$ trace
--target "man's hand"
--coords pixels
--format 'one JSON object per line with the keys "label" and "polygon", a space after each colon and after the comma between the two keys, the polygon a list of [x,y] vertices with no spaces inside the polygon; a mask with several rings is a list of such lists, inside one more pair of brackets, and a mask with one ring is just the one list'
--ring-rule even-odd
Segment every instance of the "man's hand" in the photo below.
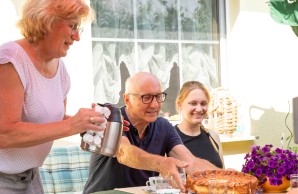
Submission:
{"label": "man's hand", "polygon": [[161,162],[158,169],[160,173],[161,176],[166,177],[172,177],[173,179],[172,187],[173,186],[174,188],[178,188],[182,191],[180,192],[186,192],[186,190],[181,178],[180,174],[178,171],[178,167],[183,168],[187,168],[189,164],[183,161],[170,157],[165,157]]}

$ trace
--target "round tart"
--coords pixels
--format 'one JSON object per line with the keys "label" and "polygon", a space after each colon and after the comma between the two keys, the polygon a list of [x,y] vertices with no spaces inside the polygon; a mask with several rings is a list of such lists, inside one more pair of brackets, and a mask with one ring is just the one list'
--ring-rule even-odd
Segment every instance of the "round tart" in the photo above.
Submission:
{"label": "round tart", "polygon": [[228,190],[228,194],[252,194],[256,192],[258,186],[258,182],[257,178],[251,175],[241,172],[229,170],[208,170],[204,171],[196,172],[190,175],[187,175],[186,185],[186,189],[190,192],[200,194],[207,194],[209,193],[208,188],[208,181],[212,179],[219,180],[227,180],[228,184],[227,188]]}

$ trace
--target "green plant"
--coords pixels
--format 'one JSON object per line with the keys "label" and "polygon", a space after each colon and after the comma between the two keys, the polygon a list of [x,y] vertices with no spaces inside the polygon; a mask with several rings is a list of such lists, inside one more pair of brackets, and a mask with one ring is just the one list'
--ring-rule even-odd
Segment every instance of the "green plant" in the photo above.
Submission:
{"label": "green plant", "polygon": [[290,148],[290,144],[291,142],[293,137],[291,136],[293,136],[292,133],[286,138],[286,141],[288,141],[287,149],[291,151],[296,154],[297,154],[298,150],[298,147],[297,146],[291,147]]}
{"label": "green plant", "polygon": [[278,23],[282,24],[289,25],[297,37],[298,35],[298,17],[297,19],[296,14],[298,7],[298,1],[296,0],[269,0],[268,5],[269,3],[270,16],[271,14],[272,19]]}

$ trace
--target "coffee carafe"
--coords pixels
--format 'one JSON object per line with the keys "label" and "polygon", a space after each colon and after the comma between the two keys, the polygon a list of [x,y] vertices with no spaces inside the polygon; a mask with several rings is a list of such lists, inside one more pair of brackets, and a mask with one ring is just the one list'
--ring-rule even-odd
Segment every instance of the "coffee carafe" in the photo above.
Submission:
{"label": "coffee carafe", "polygon": [[88,151],[93,153],[100,154],[107,156],[115,156],[119,148],[120,143],[123,130],[123,118],[120,109],[111,104],[107,103],[103,104],[97,103],[96,108],[95,106],[95,111],[99,112],[102,114],[104,114],[107,122],[99,124],[105,127],[105,130],[101,132],[97,131],[93,131],[89,130],[84,133],[81,133],[81,144],[80,146],[82,150]]}

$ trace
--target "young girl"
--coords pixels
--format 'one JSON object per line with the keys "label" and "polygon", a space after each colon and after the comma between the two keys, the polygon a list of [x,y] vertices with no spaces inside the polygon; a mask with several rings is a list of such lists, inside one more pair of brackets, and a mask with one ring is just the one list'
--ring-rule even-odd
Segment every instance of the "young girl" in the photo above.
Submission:
{"label": "young girl", "polygon": [[181,123],[175,126],[175,127],[183,142],[186,147],[196,156],[203,159],[207,160],[216,166],[220,168],[224,168],[224,163],[222,151],[222,148],[218,134],[215,131],[206,129],[202,124],[202,122],[205,118],[207,114],[208,110],[208,106],[210,99],[210,95],[208,91],[205,86],[201,83],[197,81],[190,81],[185,83],[180,90],[178,95],[176,99],[176,108],[178,112],[181,116]]}

